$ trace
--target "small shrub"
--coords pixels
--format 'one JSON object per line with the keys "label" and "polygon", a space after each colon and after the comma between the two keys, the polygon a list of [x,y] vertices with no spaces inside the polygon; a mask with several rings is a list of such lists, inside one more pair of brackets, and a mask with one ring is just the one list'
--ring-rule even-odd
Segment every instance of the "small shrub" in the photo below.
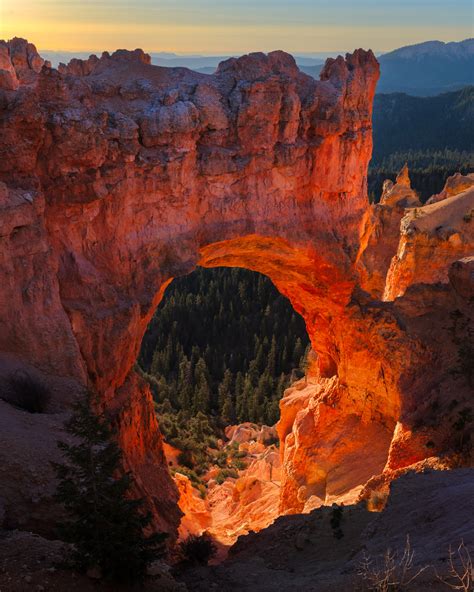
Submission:
{"label": "small shrub", "polygon": [[208,447],[214,450],[218,450],[219,448],[217,440],[217,438],[210,436],[208,439]]}
{"label": "small shrub", "polygon": [[233,467],[238,470],[243,470],[245,469],[247,465],[246,464],[243,460],[236,458],[238,459],[233,460]]}
{"label": "small shrub", "polygon": [[177,461],[179,465],[187,467],[189,469],[193,469],[195,465],[195,460],[193,452],[189,450],[184,450],[179,453],[179,454],[177,458]]}
{"label": "small shrub", "polygon": [[205,565],[217,554],[217,548],[211,536],[205,531],[201,536],[191,535],[185,540],[181,542],[179,546],[183,559],[192,563],[201,565]]}
{"label": "small shrub", "polygon": [[372,491],[367,501],[367,509],[372,512],[380,512],[384,509],[388,499],[389,495],[389,489],[386,490]]}
{"label": "small shrub", "polygon": [[224,468],[227,466],[227,461],[228,455],[227,457],[227,452],[223,450],[223,451],[218,452],[218,453],[215,458],[215,462],[219,467]]}
{"label": "small shrub", "polygon": [[17,371],[8,379],[8,383],[10,392],[6,400],[13,405],[30,413],[45,413],[50,399],[50,392],[46,385],[37,378],[24,371]]}
{"label": "small shrub", "polygon": [[205,499],[207,496],[207,488],[205,484],[202,483],[198,485],[197,488],[200,494],[201,499]]}
{"label": "small shrub", "polygon": [[463,221],[467,223],[471,222],[474,218],[474,209],[472,209],[463,216]]}
{"label": "small shrub", "polygon": [[244,451],[237,451],[234,455],[233,453],[233,458],[240,459],[245,458],[247,455],[248,454]]}
{"label": "small shrub", "polygon": [[228,478],[237,478],[238,474],[236,470],[234,469],[221,469],[215,478],[215,481],[220,485]]}

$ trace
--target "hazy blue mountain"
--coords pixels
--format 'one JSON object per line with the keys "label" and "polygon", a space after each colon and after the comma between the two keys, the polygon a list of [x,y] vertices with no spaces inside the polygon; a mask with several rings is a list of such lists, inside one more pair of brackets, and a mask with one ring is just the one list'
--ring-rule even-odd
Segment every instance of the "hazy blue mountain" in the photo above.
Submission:
{"label": "hazy blue mountain", "polygon": [[[151,52],[152,63],[159,66],[166,67],[184,67],[201,72],[212,74],[215,70],[220,62],[228,59],[233,56],[227,55],[212,56],[200,55],[180,55],[168,52]],[[93,53],[100,56],[101,52],[74,52],[60,51],[40,50],[41,55],[52,63],[53,67],[57,67],[60,62],[67,63],[74,58],[86,59]],[[323,52],[320,54],[315,54],[299,56],[294,56],[298,64],[303,70],[309,69],[308,74],[311,74],[311,68],[319,69],[328,55],[334,55]],[[314,74],[318,75],[316,69]]]}
{"label": "hazy blue mountain", "polygon": [[299,67],[301,71],[316,79],[319,79],[319,76],[322,69],[324,65],[324,63],[322,63],[318,65],[307,66],[298,64]]}
{"label": "hazy blue mountain", "polygon": [[100,55],[100,53],[87,51],[88,52],[73,52],[61,51],[43,50],[39,50],[40,55],[46,60],[48,60],[51,62],[52,66],[56,68],[60,63],[67,63],[74,58],[83,59],[87,59],[91,54],[96,53],[96,55]]}
{"label": "hazy blue mountain", "polygon": [[[430,41],[400,48],[388,53],[377,56],[381,67],[381,77],[377,87],[377,93],[404,93],[415,96],[431,96],[458,89],[474,84],[474,39],[467,39],[460,42],[445,43],[438,41]],[[315,78],[319,78],[322,65],[307,65],[299,64],[301,70]]]}
{"label": "hazy blue mountain", "polygon": [[[211,74],[215,71],[219,63],[233,56],[191,56],[185,55],[179,56],[165,57],[159,54],[151,53],[152,61],[153,64],[166,67],[185,67],[202,73]],[[301,70],[311,75],[319,76],[319,72],[325,60],[323,57],[299,56],[295,56],[296,61]]]}
{"label": "hazy blue mountain", "polygon": [[220,62],[225,60],[232,56],[202,56],[176,55],[171,57],[167,57],[154,53],[150,53],[153,64],[164,67],[185,67],[197,71],[201,71],[202,69],[211,70],[211,71],[207,73],[212,73],[217,67]]}
{"label": "hazy blue mountain", "polygon": [[432,41],[404,47],[382,55],[378,57],[381,67],[381,76],[377,89],[378,93],[404,92],[411,95],[424,96],[433,95],[474,84],[474,39],[467,39],[460,42],[445,43],[438,41]]}

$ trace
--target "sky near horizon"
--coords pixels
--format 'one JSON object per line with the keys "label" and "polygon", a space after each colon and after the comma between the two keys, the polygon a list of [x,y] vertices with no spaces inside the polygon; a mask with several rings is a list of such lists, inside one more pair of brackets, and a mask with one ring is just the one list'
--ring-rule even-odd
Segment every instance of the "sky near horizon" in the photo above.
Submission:
{"label": "sky near horizon", "polygon": [[148,52],[167,51],[179,53],[224,54],[281,49],[294,53],[350,50],[360,47],[383,51],[426,40],[457,41],[474,36],[474,0],[152,0],[6,0],[0,0],[0,38],[25,37],[41,49],[72,51],[94,51],[141,47]]}

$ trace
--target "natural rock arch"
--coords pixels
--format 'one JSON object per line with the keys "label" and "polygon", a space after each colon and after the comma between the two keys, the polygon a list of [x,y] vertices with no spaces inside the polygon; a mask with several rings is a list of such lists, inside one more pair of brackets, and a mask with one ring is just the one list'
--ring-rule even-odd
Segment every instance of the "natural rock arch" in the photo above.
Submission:
{"label": "natural rock arch", "polygon": [[[0,256],[1,273],[6,280],[2,308],[5,329],[0,336],[0,350],[53,376],[74,378],[79,384],[91,383],[116,421],[127,467],[133,471],[139,489],[154,507],[157,524],[173,527],[177,523],[176,492],[167,473],[150,395],[133,370],[142,337],[167,284],[176,276],[188,273],[199,264],[241,266],[267,274],[303,317],[318,360],[312,371],[319,381],[314,402],[286,401],[280,431],[285,448],[287,474],[281,511],[301,511],[311,496],[325,496],[361,484],[386,464],[395,427],[402,413],[416,365],[431,356],[407,335],[391,303],[376,302],[384,288],[370,278],[377,272],[383,278],[390,259],[369,266],[370,253],[380,248],[380,234],[370,240],[373,224],[366,191],[367,170],[371,152],[371,108],[379,69],[372,52],[359,51],[327,62],[318,82],[300,72],[291,56],[283,53],[254,54],[222,63],[214,76],[152,66],[146,53],[120,51],[53,69],[43,65],[33,46],[17,39],[1,46],[0,96],[3,145],[0,149],[0,208],[5,248]],[[328,486],[328,472],[335,462],[346,471],[362,454],[370,441],[376,464]],[[403,462],[424,457],[418,445],[411,446]],[[291,434],[297,412],[302,420]],[[323,452],[329,437],[332,450]]]}

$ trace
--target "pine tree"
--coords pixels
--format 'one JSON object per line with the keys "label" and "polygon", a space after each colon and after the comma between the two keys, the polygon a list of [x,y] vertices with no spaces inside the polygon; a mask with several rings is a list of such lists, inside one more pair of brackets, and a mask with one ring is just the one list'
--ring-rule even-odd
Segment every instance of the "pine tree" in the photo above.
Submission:
{"label": "pine tree", "polygon": [[232,383],[233,379],[231,371],[227,368],[224,373],[223,379],[218,388],[218,406],[219,412],[222,416],[223,410],[227,400],[231,398],[232,394]]}
{"label": "pine tree", "polygon": [[299,368],[301,359],[304,354],[304,348],[300,336],[296,341],[295,346],[293,352],[293,363],[295,368]]}
{"label": "pine tree", "polygon": [[181,409],[190,409],[193,391],[192,369],[191,364],[187,357],[184,356],[179,365],[178,390],[178,400]]}
{"label": "pine tree", "polygon": [[267,363],[265,372],[270,376],[274,378],[276,371],[276,365],[277,347],[275,335],[273,335],[272,338],[270,350],[267,357]]}
{"label": "pine tree", "polygon": [[[238,422],[250,421],[271,423],[278,418],[278,401],[289,382],[292,370],[297,377],[299,363],[308,342],[303,319],[292,310],[288,302],[264,276],[246,270],[225,268],[209,270],[198,268],[194,273],[186,277],[176,279],[168,289],[143,341],[140,363],[153,390],[165,438],[179,448],[194,449],[194,469],[201,468],[201,435],[189,426],[200,410],[206,415],[211,434],[203,439],[215,440],[222,437],[222,428],[235,415]],[[168,398],[172,409],[163,402]]]}
{"label": "pine tree", "polygon": [[208,373],[206,364],[203,358],[199,358],[196,364],[194,372],[194,376],[196,388],[194,396],[193,409],[194,413],[200,411],[204,413],[209,412],[210,402],[210,393]]}
{"label": "pine tree", "polygon": [[57,500],[62,503],[69,517],[60,527],[64,540],[73,544],[74,549],[70,559],[74,567],[84,572],[91,568],[99,568],[103,576],[113,580],[131,583],[142,579],[150,562],[163,554],[164,534],[145,536],[142,530],[150,524],[150,516],[142,513],[142,501],[129,499],[128,495],[132,482],[129,474],[119,476],[121,453],[117,444],[113,441],[110,427],[104,416],[95,414],[91,408],[92,401],[90,396],[86,396],[76,403],[71,419],[66,423],[65,430],[74,438],[74,444],[57,442],[65,458],[64,464],[53,464],[59,482],[56,494]]}
{"label": "pine tree", "polygon": [[232,425],[236,423],[236,414],[234,405],[231,394],[225,399],[222,410],[221,416],[225,423],[229,425]]}

